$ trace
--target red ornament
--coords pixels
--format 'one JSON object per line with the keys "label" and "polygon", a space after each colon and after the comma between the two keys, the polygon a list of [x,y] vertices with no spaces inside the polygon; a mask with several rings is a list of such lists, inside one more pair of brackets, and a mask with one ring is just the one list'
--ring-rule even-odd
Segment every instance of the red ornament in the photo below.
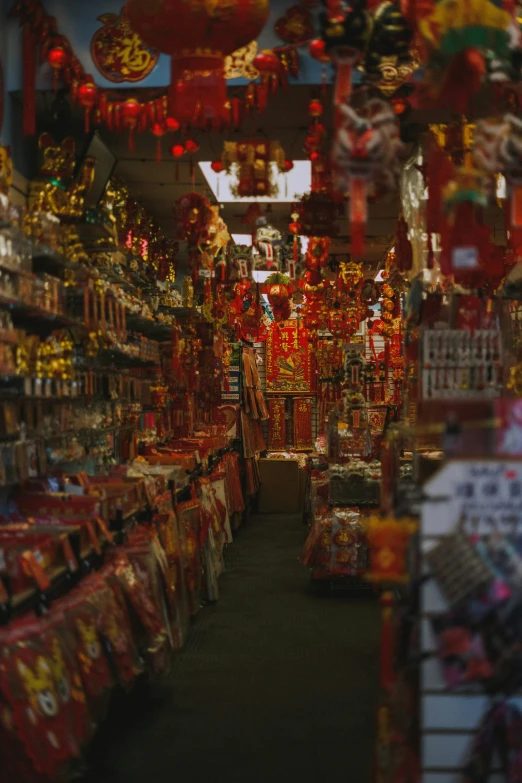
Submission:
{"label": "red ornament", "polygon": [[326,52],[326,48],[325,41],[319,38],[311,41],[309,48],[309,53],[312,58],[322,63],[327,63],[331,61],[330,55]]}
{"label": "red ornament", "polygon": [[190,154],[194,154],[195,153],[199,150],[200,146],[197,141],[191,138],[190,138],[185,141],[185,151]]}
{"label": "red ornament", "polygon": [[178,158],[182,157],[185,154],[186,150],[184,145],[179,143],[178,143],[171,145],[171,150],[170,150],[173,157]]}
{"label": "red ornament", "polygon": [[58,45],[53,47],[48,51],[47,60],[54,73],[54,91],[57,92],[59,73],[65,68],[68,63],[69,58],[65,50],[62,46]]}
{"label": "red ornament", "polygon": [[176,119],[170,116],[166,118],[165,123],[167,130],[171,132],[176,132],[180,127],[180,122]]}
{"label": "red ornament", "polygon": [[166,127],[164,123],[159,122],[155,122],[151,128],[152,134],[156,137],[157,141],[156,154],[156,159],[159,164],[161,161],[161,138],[165,135],[166,131]]}
{"label": "red ornament", "polygon": [[85,81],[78,87],[77,96],[79,103],[85,108],[85,130],[87,134],[89,131],[89,118],[92,110],[96,104],[98,97],[98,90],[93,81]]}
{"label": "red ornament", "polygon": [[134,152],[134,132],[140,119],[142,110],[141,104],[135,98],[129,98],[120,106],[120,113],[122,125],[129,130],[129,150]]}
{"label": "red ornament", "polygon": [[324,107],[321,101],[317,99],[314,99],[309,102],[308,112],[311,117],[318,117],[322,115]]}
{"label": "red ornament", "polygon": [[294,168],[294,164],[292,160],[288,159],[284,161],[284,166],[283,164],[284,171],[288,173],[289,172]]}
{"label": "red ornament", "polygon": [[216,160],[211,163],[211,168],[214,172],[218,174],[222,172],[224,167],[222,162],[220,160]]}
{"label": "red ornament", "polygon": [[261,74],[268,75],[277,75],[281,72],[282,66],[280,59],[272,50],[263,50],[254,57],[253,65]]}
{"label": "red ornament", "polygon": [[126,7],[131,27],[145,43],[171,56],[171,86],[169,98],[170,111],[183,123],[202,127],[215,126],[230,122],[230,113],[226,108],[227,99],[224,72],[224,58],[257,38],[268,18],[269,0],[236,0],[233,4],[221,3],[187,2],[183,0],[156,0],[152,3],[145,3],[141,0],[127,0]]}

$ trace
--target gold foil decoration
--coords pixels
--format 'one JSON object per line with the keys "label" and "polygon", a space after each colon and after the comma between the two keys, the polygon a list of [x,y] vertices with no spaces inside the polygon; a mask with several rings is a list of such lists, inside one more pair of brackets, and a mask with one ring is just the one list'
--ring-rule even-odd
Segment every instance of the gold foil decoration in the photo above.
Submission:
{"label": "gold foil decoration", "polygon": [[254,40],[246,46],[240,48],[225,58],[224,65],[224,69],[225,79],[245,78],[251,80],[253,80],[259,77],[259,71],[253,66],[253,61],[257,54],[258,50],[258,42]]}

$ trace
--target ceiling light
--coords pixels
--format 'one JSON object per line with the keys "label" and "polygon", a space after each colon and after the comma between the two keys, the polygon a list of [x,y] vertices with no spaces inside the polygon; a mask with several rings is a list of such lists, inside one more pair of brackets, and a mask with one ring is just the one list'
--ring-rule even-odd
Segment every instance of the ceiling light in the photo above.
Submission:
{"label": "ceiling light", "polygon": [[292,170],[287,173],[279,173],[274,163],[272,179],[277,188],[277,195],[273,197],[269,196],[259,197],[236,197],[231,189],[237,182],[237,177],[224,171],[217,173],[212,168],[212,161],[198,162],[202,172],[215,198],[219,201],[225,203],[256,202],[268,202],[291,203],[299,196],[311,190],[311,164],[309,160],[293,161],[294,165]]}
{"label": "ceiling light", "polygon": [[264,283],[270,275],[274,273],[274,270],[269,271],[263,270],[254,270],[252,273],[253,278],[256,283]]}
{"label": "ceiling light", "polygon": [[237,245],[252,246],[252,234],[230,234],[235,244]]}

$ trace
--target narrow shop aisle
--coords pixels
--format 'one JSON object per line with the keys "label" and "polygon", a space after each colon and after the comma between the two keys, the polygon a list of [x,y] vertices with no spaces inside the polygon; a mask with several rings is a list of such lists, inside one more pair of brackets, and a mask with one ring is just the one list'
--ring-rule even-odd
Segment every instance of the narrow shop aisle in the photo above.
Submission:
{"label": "narrow shop aisle", "polygon": [[379,610],[375,601],[366,599],[319,598],[310,591],[307,571],[298,561],[304,533],[299,517],[266,516],[254,518],[238,534],[227,556],[227,573],[220,579],[221,599],[218,605],[202,610],[193,626],[187,647],[177,658],[168,679],[145,696],[137,692],[113,710],[95,745],[89,783],[164,783],[182,779],[191,783],[257,783],[287,779],[307,783],[336,780],[370,783],[378,673]]}

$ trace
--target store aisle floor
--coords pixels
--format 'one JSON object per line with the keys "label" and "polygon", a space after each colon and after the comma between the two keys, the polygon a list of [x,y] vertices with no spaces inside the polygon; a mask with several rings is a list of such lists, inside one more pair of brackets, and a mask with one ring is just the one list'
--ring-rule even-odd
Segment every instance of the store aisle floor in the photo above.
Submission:
{"label": "store aisle floor", "polygon": [[317,597],[310,589],[307,571],[298,561],[305,531],[299,517],[259,515],[240,530],[227,555],[227,571],[220,580],[221,598],[218,604],[202,610],[194,623],[187,646],[177,657],[167,680],[152,688],[140,689],[115,705],[94,746],[88,783],[171,783],[177,779],[193,783],[259,783],[295,780],[304,783],[333,780],[370,783],[378,676],[379,611],[376,601],[366,598]]}

